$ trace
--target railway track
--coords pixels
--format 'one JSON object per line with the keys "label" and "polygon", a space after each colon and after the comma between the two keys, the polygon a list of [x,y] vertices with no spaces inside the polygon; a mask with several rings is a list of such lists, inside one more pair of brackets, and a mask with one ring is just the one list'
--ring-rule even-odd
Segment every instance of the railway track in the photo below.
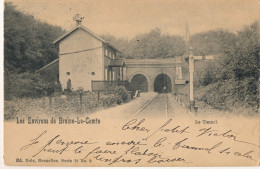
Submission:
{"label": "railway track", "polygon": [[[147,103],[138,111],[129,119],[132,119],[138,116],[140,116],[145,113],[150,116],[153,116],[153,110],[156,113],[160,113],[163,118],[164,115],[167,119],[168,117],[168,107],[169,109],[168,97],[167,93],[159,93]],[[154,110],[153,108],[152,106],[154,106]],[[160,106],[161,108],[158,107]],[[147,113],[148,112],[150,113]]]}

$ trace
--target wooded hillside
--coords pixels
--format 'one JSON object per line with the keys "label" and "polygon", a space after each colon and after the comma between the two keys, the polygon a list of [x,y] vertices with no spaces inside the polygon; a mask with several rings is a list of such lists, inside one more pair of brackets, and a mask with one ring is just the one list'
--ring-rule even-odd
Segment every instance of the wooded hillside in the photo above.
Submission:
{"label": "wooded hillside", "polygon": [[53,26],[46,23],[38,20],[34,18],[34,16],[22,13],[23,12],[18,11],[12,3],[5,3],[4,14],[4,83],[5,99],[11,99],[14,97],[40,97],[45,95],[50,92],[52,85],[47,83],[43,78],[38,75],[34,74],[34,72],[58,57],[58,48],[51,43],[65,31],[61,29],[63,28]]}
{"label": "wooded hillside", "polygon": [[53,26],[46,23],[38,20],[34,18],[34,16],[26,14],[16,10],[14,6],[10,3],[5,3],[4,16],[4,67],[5,73],[14,73],[31,72],[36,70],[42,67],[58,57],[58,48],[53,46],[52,42],[64,32],[62,28]]}

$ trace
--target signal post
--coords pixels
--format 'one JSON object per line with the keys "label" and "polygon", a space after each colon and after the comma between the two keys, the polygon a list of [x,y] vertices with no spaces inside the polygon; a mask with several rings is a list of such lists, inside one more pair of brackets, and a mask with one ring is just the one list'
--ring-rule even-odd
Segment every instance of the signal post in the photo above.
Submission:
{"label": "signal post", "polygon": [[193,51],[192,47],[190,47],[189,62],[189,66],[190,82],[190,90],[189,95],[190,105],[189,107],[191,112],[197,111],[197,107],[195,107],[194,92],[194,63],[195,60],[210,60],[214,59],[214,56],[213,55],[203,56],[193,56]]}

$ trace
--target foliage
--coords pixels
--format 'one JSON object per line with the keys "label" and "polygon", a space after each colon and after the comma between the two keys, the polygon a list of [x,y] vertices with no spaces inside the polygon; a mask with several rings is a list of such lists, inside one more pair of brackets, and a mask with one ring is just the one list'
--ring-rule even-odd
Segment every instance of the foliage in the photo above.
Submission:
{"label": "foliage", "polygon": [[4,71],[5,89],[4,87],[5,95],[5,99],[11,99],[15,97],[21,98],[22,97],[39,97],[47,95],[51,92],[52,85],[44,81],[44,79],[38,75],[33,74],[28,72],[33,72],[37,70],[58,57],[58,48],[53,46],[52,41],[62,34],[64,31],[59,27],[52,26],[44,22],[37,20],[31,15],[25,14],[17,10],[15,6],[11,3],[5,3],[4,16]]}
{"label": "foliage", "polygon": [[223,29],[215,29],[217,30],[213,30],[205,32],[194,34],[190,39],[193,50],[194,55],[203,55],[201,56],[207,55],[223,53],[228,53],[232,47],[236,40],[236,38],[235,34]]}
{"label": "foliage", "polygon": [[113,106],[123,102],[122,97],[116,94],[112,94],[104,95],[99,101],[97,94],[89,91],[76,91],[71,93],[61,92],[57,93],[47,96],[39,98],[37,97],[26,97],[20,98],[16,97],[11,100],[5,100],[4,107],[4,116],[5,120],[12,120],[18,115],[21,117],[27,117],[32,116],[36,114],[39,116],[47,116],[50,114],[55,117],[64,116],[74,114],[79,114],[90,113],[96,111],[96,110]]}
{"label": "foliage", "polygon": [[195,80],[196,78],[195,85],[197,86],[201,85],[206,86],[212,83],[214,83],[226,80],[233,78],[233,74],[232,71],[229,70],[228,65],[231,62],[227,61],[226,56],[220,54],[218,55],[214,55],[214,60],[207,60],[195,61],[195,65],[196,69],[195,74]]}
{"label": "foliage", "polygon": [[183,38],[179,36],[173,35],[162,34],[160,30],[161,29],[155,28],[157,29],[153,29],[148,33],[138,35],[132,39],[130,40],[121,38],[117,39],[111,35],[102,35],[103,38],[116,47],[122,52],[120,55],[122,57],[138,59],[149,58],[164,58],[180,56],[184,54],[184,49],[185,47]]}
{"label": "foliage", "polygon": [[42,67],[58,57],[58,51],[57,47],[54,47],[52,43],[57,37],[61,35],[64,31],[59,27],[52,26],[44,22],[40,21],[36,19],[31,15],[25,14],[17,10],[15,6],[12,5],[12,3],[5,3],[4,16],[4,67],[5,73],[19,73],[27,71],[31,72],[36,70]]}
{"label": "foliage", "polygon": [[229,48],[226,48],[225,51],[216,56],[214,62],[210,61],[204,63],[197,63],[197,73],[195,74],[196,82],[196,86],[201,87],[209,85],[208,89],[210,89],[199,99],[206,102],[212,106],[219,109],[223,108],[227,109],[233,107],[243,107],[252,108],[252,110],[257,111],[259,104],[259,99],[258,97],[259,93],[258,89],[259,75],[259,54],[260,50],[259,43],[259,33],[258,35],[259,26],[257,23],[253,23],[252,25],[244,27],[244,29],[238,32],[234,39],[236,39],[234,43],[230,44]]}
{"label": "foliage", "polygon": [[[120,56],[122,57],[138,59],[143,58],[164,58],[180,56],[184,55],[185,51],[185,44],[184,40],[181,36],[162,34],[160,29],[156,28],[147,33],[141,34],[136,36],[130,40],[122,38],[117,38],[111,35],[107,34],[101,36],[103,38],[116,47],[121,51]],[[217,29],[192,35],[190,39],[194,54],[197,55],[204,55],[224,53],[229,53],[231,46],[235,43],[236,39],[235,34],[223,29]]]}
{"label": "foliage", "polygon": [[110,107],[117,104],[122,103],[122,100],[120,96],[114,94],[110,94],[108,95],[102,99],[103,105],[105,107]]}
{"label": "foliage", "polygon": [[97,96],[91,92],[86,92],[82,93],[82,106],[80,100],[80,95],[76,92],[74,93],[67,94],[61,93],[55,93],[55,95],[51,95],[47,97],[35,98],[28,97],[20,98],[15,98],[11,100],[5,102],[5,107],[4,116],[5,120],[9,120],[14,119],[17,115],[27,117],[33,116],[36,114],[39,116],[49,116],[51,113],[51,116],[56,117],[69,115],[77,113],[81,114],[84,113],[88,113],[97,109],[102,105],[101,101],[97,101]]}
{"label": "foliage", "polygon": [[19,74],[12,74],[5,76],[5,100],[9,100],[15,97],[20,98],[27,97],[31,97],[35,98],[44,96],[48,95],[53,92],[53,86],[52,84],[45,81],[40,75],[32,73],[23,73]]}
{"label": "foliage", "polygon": [[115,91],[115,95],[119,97],[121,99],[118,100],[118,104],[121,104],[123,102],[127,102],[128,96],[128,92],[124,86],[121,86],[117,87]]}

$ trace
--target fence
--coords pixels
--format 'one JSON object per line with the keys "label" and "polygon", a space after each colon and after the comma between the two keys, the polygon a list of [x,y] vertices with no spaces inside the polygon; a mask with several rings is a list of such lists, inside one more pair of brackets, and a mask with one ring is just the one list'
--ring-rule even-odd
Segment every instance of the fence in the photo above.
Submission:
{"label": "fence", "polygon": [[132,89],[132,84],[127,81],[92,81],[92,91],[113,91],[119,86],[123,86],[129,91],[133,90]]}

